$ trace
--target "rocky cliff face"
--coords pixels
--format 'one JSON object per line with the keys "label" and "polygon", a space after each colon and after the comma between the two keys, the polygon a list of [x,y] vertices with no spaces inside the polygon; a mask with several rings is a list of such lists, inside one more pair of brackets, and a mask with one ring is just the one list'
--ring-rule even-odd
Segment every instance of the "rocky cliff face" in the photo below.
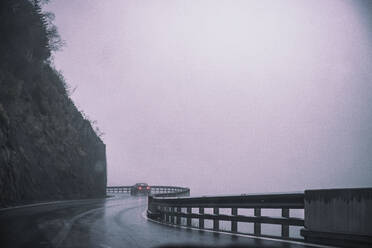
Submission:
{"label": "rocky cliff face", "polygon": [[0,206],[12,205],[35,201],[95,197],[101,197],[105,195],[106,187],[106,168],[105,145],[93,130],[90,122],[83,117],[68,96],[63,79],[50,65],[47,59],[50,55],[50,47],[47,39],[43,35],[43,31],[48,39],[48,30],[37,2],[32,2],[25,0],[4,0],[0,5],[0,77]]}

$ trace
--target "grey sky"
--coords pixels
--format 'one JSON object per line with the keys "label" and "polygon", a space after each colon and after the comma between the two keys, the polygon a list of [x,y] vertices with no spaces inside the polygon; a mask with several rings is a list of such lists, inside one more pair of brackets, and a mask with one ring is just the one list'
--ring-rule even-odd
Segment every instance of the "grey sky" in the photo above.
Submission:
{"label": "grey sky", "polygon": [[230,193],[302,190],[306,188],[372,186],[372,50],[370,18],[372,14],[361,1],[326,0],[304,1],[224,1],[168,0],[164,1],[118,0],[65,0],[51,2],[46,8],[55,13],[60,34],[68,45],[55,55],[55,66],[61,70],[70,86],[77,88],[72,97],[76,104],[92,118],[106,134],[104,140],[107,145],[108,183],[112,185],[128,185],[143,181],[153,184],[188,185],[197,193]]}

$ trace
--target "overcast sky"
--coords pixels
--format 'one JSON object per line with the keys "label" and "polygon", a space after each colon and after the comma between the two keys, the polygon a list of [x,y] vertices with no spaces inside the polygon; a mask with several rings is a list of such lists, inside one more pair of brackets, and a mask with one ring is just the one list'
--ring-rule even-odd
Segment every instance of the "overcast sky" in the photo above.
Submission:
{"label": "overcast sky", "polygon": [[311,188],[372,186],[372,45],[370,20],[372,13],[369,1],[320,0],[307,1],[187,0],[144,1],[140,0],[55,0],[44,8],[56,14],[55,23],[67,45],[55,55],[55,64],[63,73],[69,85],[77,88],[72,97],[75,103],[91,117],[105,133],[104,140],[107,146],[108,185],[130,185],[138,182],[190,186],[192,191],[202,194],[287,191],[293,191]]}

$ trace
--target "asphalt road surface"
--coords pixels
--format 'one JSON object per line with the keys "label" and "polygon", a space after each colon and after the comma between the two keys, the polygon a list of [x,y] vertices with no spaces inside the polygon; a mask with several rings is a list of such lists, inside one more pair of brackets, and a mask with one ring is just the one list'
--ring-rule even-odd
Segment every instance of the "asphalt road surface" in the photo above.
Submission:
{"label": "asphalt road surface", "polygon": [[238,237],[226,234],[221,234],[171,227],[152,222],[146,219],[143,214],[147,206],[147,197],[132,197],[125,195],[119,195],[113,198],[89,200],[67,201],[4,210],[0,210],[0,247],[5,248],[9,247],[13,248],[22,247],[32,248],[43,247],[63,248],[67,247],[76,248],[82,247],[105,248],[128,247],[183,247],[187,245],[198,247],[228,247],[232,246],[247,247],[312,247],[299,244],[244,237]]}

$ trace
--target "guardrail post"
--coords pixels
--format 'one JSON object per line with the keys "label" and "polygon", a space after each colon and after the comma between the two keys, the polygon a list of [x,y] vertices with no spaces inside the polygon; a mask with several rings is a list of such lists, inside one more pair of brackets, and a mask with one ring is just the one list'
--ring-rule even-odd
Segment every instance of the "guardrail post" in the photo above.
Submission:
{"label": "guardrail post", "polygon": [[169,221],[170,217],[169,211],[170,211],[169,207],[165,207],[166,212],[165,215],[165,222],[169,223],[170,219]]}
{"label": "guardrail post", "polygon": [[164,210],[165,212],[165,207],[161,206],[159,206],[160,210],[159,208],[160,214],[160,220],[161,222],[165,222],[165,217]]}
{"label": "guardrail post", "polygon": [[[214,219],[213,220],[213,230],[219,230],[219,219]],[[217,207],[213,208],[213,214],[217,216],[217,218],[218,218],[219,212],[219,208],[215,208]]]}
{"label": "guardrail post", "polygon": [[[261,223],[259,223],[255,222],[254,225],[254,235],[258,235],[257,236],[261,235]],[[261,216],[261,209],[259,208],[254,208],[254,216],[259,217]]]}
{"label": "guardrail post", "polygon": [[[237,232],[237,221],[231,221],[231,231],[235,233]],[[232,216],[237,216],[238,214],[238,209],[236,208],[232,208],[231,211]]]}
{"label": "guardrail post", "polygon": [[[192,221],[191,217],[188,216],[187,219],[187,226],[191,226],[191,221]],[[189,214],[189,216],[192,212],[192,208],[191,207],[187,207],[187,214]]]}
{"label": "guardrail post", "polygon": [[[284,225],[283,223],[281,233],[283,238],[289,238],[289,225]],[[289,210],[288,208],[282,208],[282,217],[289,218],[290,215]]]}
{"label": "guardrail post", "polygon": [[[204,229],[204,217],[200,216],[199,219],[199,228]],[[199,213],[200,215],[204,215],[204,208],[200,207],[199,208]]]}
{"label": "guardrail post", "polygon": [[148,203],[147,216],[151,219],[157,219],[161,218],[162,213],[161,213],[160,209],[159,204],[155,202],[152,196],[149,196],[148,199]]}
{"label": "guardrail post", "polygon": [[174,215],[175,209],[174,207],[171,207],[171,223],[174,224],[175,220],[174,216],[175,217]]}
{"label": "guardrail post", "polygon": [[[181,224],[181,216],[177,215],[176,220],[176,224],[179,225]],[[178,214],[181,213],[181,207],[177,207],[177,212]]]}

